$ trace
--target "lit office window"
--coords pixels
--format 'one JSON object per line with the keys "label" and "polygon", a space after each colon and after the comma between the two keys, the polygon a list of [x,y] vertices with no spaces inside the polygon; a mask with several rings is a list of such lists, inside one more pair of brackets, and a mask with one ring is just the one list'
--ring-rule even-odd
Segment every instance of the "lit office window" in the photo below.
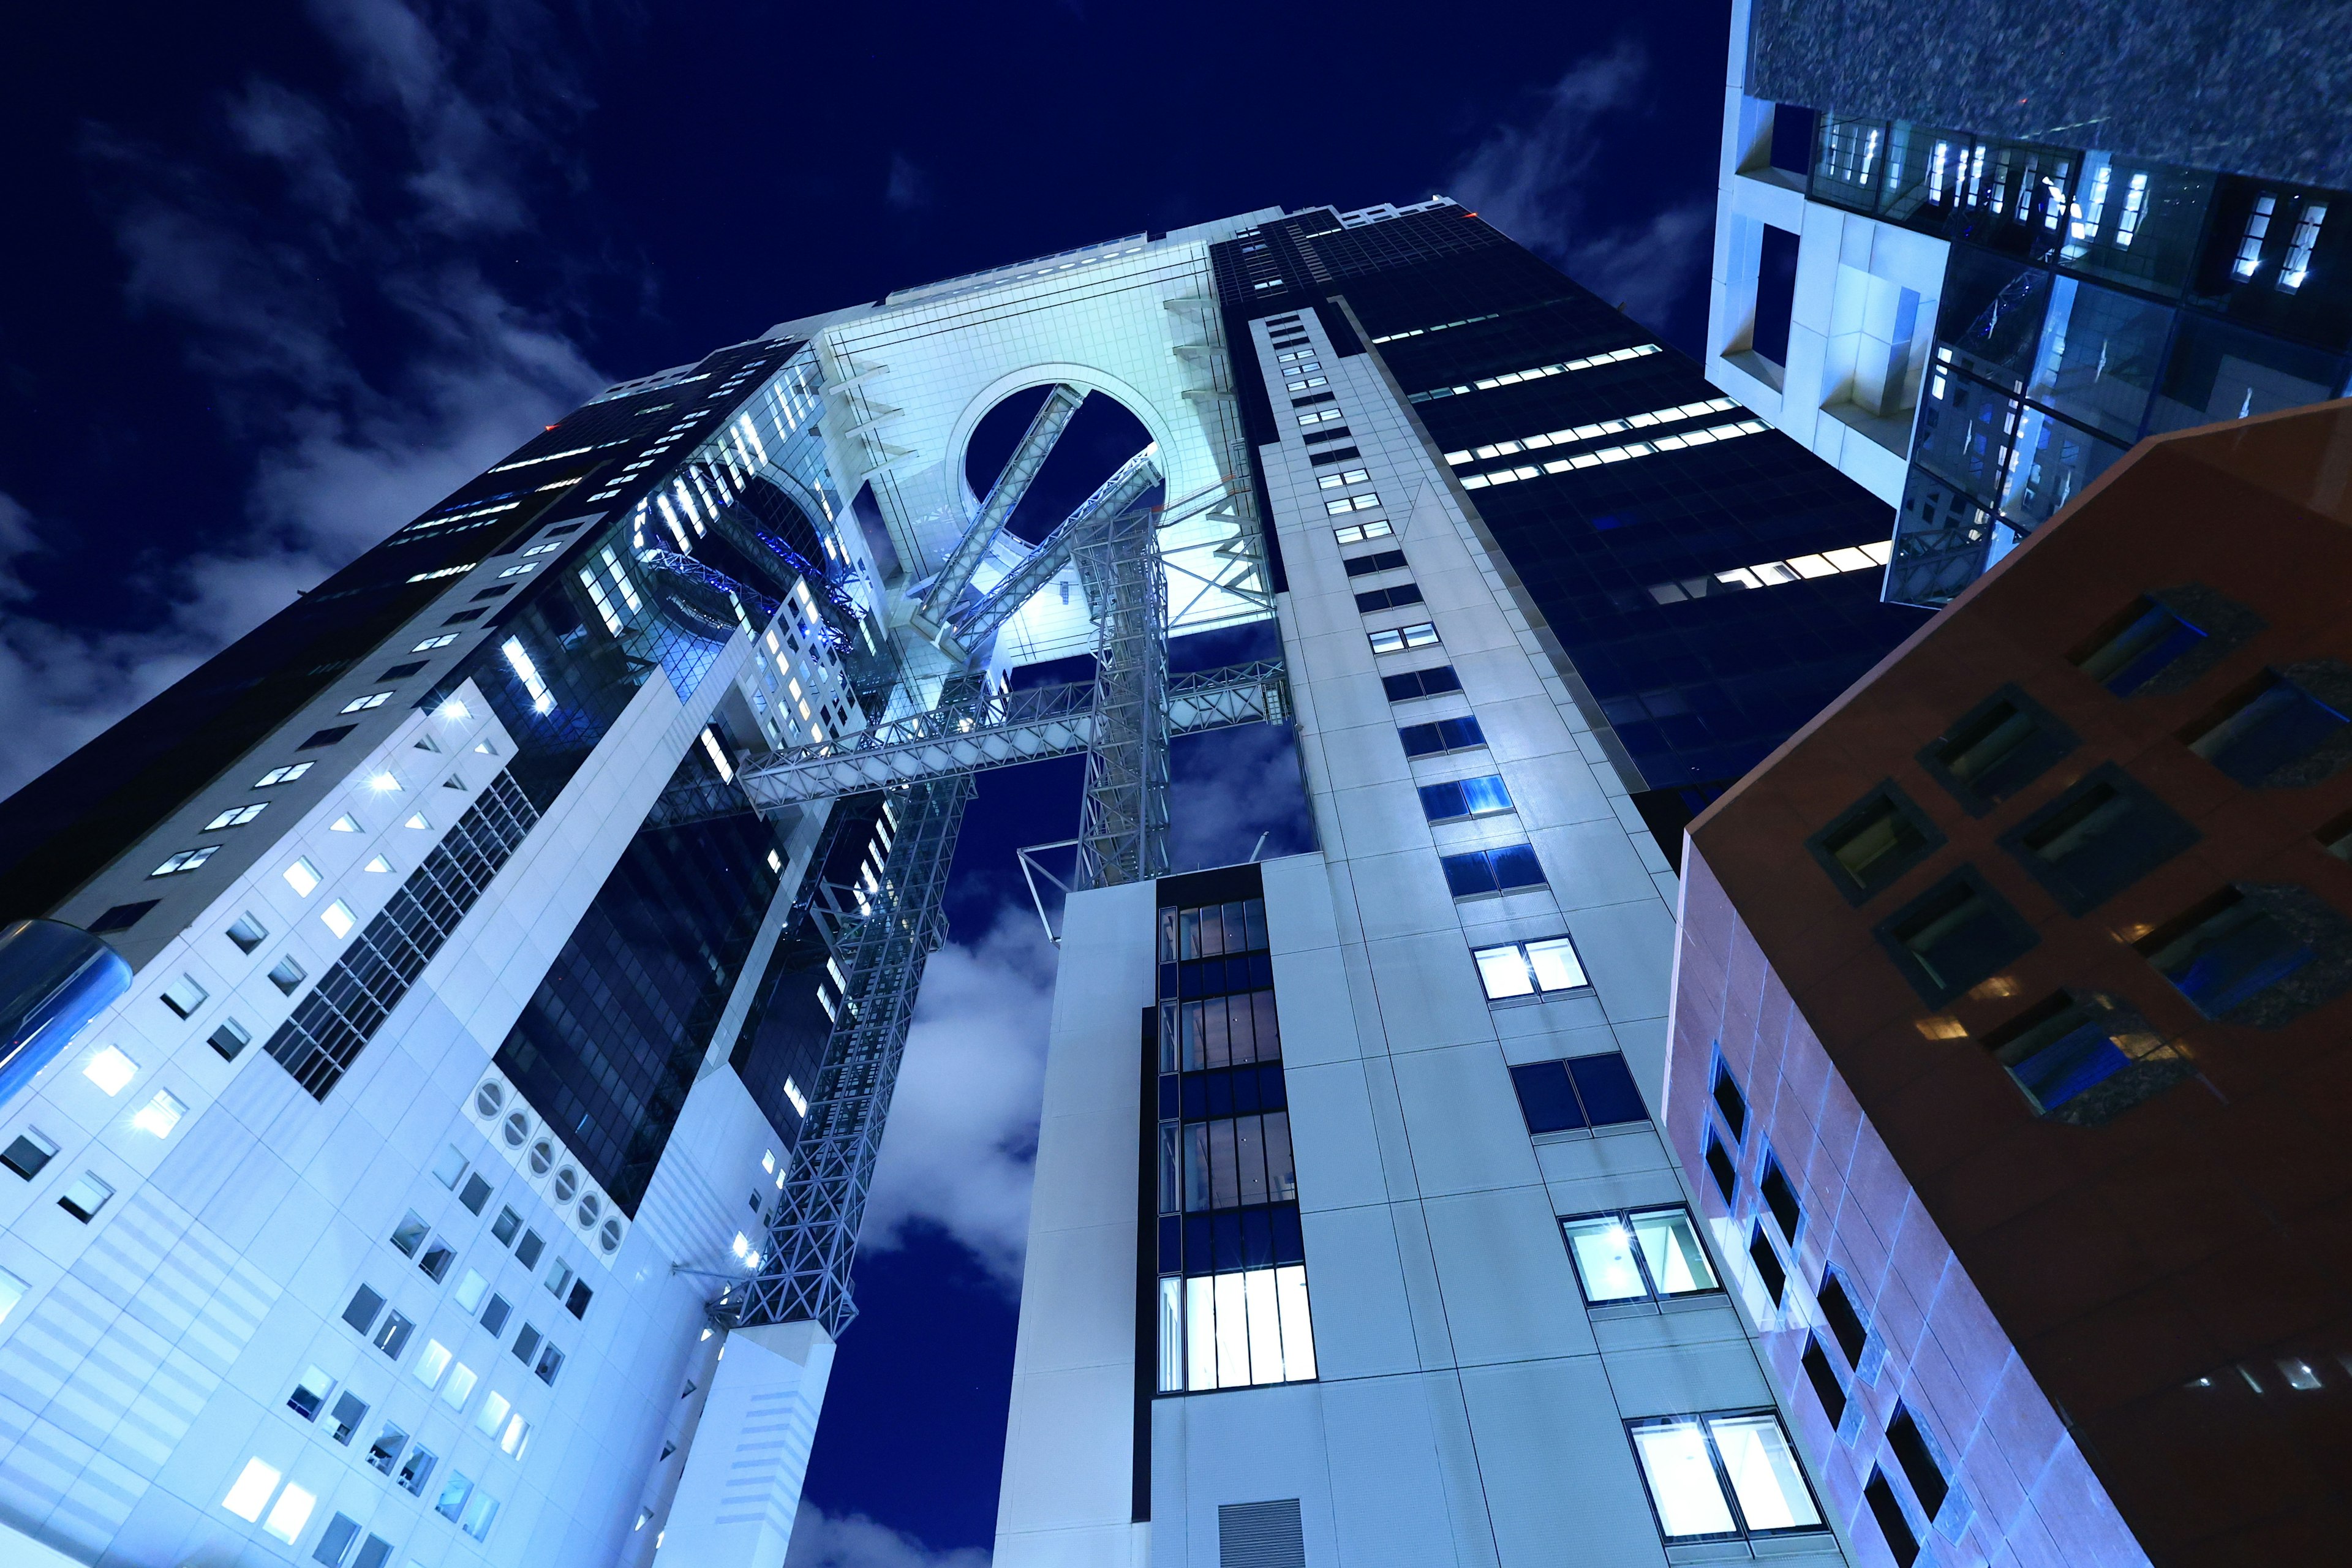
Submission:
{"label": "lit office window", "polygon": [[1159,1392],[1173,1394],[1312,1379],[1316,1373],[1303,1247],[1264,900],[1255,898],[1159,911],[1160,981],[1156,1035],[1158,1118]]}
{"label": "lit office window", "polygon": [[193,871],[198,868],[218,850],[218,845],[202,847],[174,854],[148,875],[152,878]]}
{"label": "lit office window", "polygon": [[538,670],[534,662],[519,638],[509,637],[500,646],[502,653],[531,700],[533,710],[543,714],[551,711],[554,705],[551,690]]}
{"label": "lit office window", "polygon": [[257,1458],[249,1459],[222,1500],[221,1506],[235,1515],[250,1522],[257,1522],[270,1497],[275,1491],[281,1476],[279,1469]]}
{"label": "lit office window", "polygon": [[1568,937],[1562,936],[1542,940],[1502,944],[1473,950],[1486,995],[1491,1001],[1578,990],[1591,984]]}
{"label": "lit office window", "polygon": [[2260,267],[2263,246],[2276,204],[2274,195],[2265,193],[2257,198],[2246,219],[2233,268],[2235,276],[2242,279],[2251,278]]}
{"label": "lit office window", "polygon": [[1562,1228],[1588,1304],[1600,1305],[1667,1299],[1716,1291],[1721,1288],[1686,1209],[1678,1205],[1651,1210],[1612,1213],[1562,1220]]}
{"label": "lit office window", "polygon": [[2148,177],[2146,172],[2137,172],[2132,174],[2126,188],[2125,205],[2118,222],[2116,243],[2118,249],[2129,249],[2146,210]]}
{"label": "lit office window", "polygon": [[457,634],[448,633],[428,638],[413,647],[412,652],[427,652],[452,645],[457,640]]}
{"label": "lit office window", "polygon": [[1361,542],[1367,540],[1391,536],[1392,531],[1391,524],[1386,520],[1371,520],[1362,522],[1341,525],[1334,529],[1335,540],[1341,547]]}
{"label": "lit office window", "polygon": [[1351,511],[1374,510],[1380,506],[1380,500],[1376,492],[1367,492],[1361,494],[1341,497],[1327,501],[1327,514],[1342,515]]}
{"label": "lit office window", "polygon": [[1778,1415],[1769,1411],[1654,1419],[1629,1423],[1628,1431],[1664,1536],[1669,1542],[1772,1535],[1822,1528],[1822,1521]]}
{"label": "lit office window", "polygon": [[1354,468],[1333,473],[1319,477],[1318,482],[1318,488],[1328,489],[1341,489],[1353,484],[1368,482],[1370,478],[1369,469]]}
{"label": "lit office window", "polygon": [[347,714],[373,710],[381,706],[387,701],[391,694],[388,690],[365,695],[352,700],[342,706],[338,712]]}
{"label": "lit office window", "polygon": [[212,831],[246,825],[256,819],[266,808],[268,803],[258,803],[223,811],[205,825],[204,831]]}
{"label": "lit office window", "polygon": [[1377,654],[1395,652],[1438,645],[1440,639],[1433,623],[1425,622],[1403,626],[1368,633],[1370,649]]}
{"label": "lit office window", "polygon": [[2275,286],[2282,291],[2297,291],[2307,277],[2317,237],[2327,211],[2325,203],[2307,203],[2299,216],[2288,252]]}
{"label": "lit office window", "polygon": [[304,775],[315,764],[308,761],[293,764],[271,769],[255,783],[255,788],[269,786],[296,780]]}

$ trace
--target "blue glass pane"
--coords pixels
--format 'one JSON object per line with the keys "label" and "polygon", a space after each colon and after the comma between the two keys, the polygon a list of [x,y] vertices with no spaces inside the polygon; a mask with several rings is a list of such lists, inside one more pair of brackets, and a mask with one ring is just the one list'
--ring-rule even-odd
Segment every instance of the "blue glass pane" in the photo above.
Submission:
{"label": "blue glass pane", "polygon": [[1599,1126],[1648,1121],[1647,1110],[1621,1054],[1609,1053],[1570,1059],[1566,1065],[1591,1124]]}
{"label": "blue glass pane", "polygon": [[2054,1109],[2129,1065],[2129,1060],[2099,1024],[2088,1022],[2009,1068],[2018,1082],[2044,1111]]}
{"label": "blue glass pane", "polygon": [[1244,1067],[1228,1070],[1227,1076],[1230,1080],[1230,1096],[1234,1114],[1244,1115],[1257,1113],[1261,1109],[1258,1091],[1259,1079],[1255,1068]]}
{"label": "blue glass pane", "polygon": [[1204,1076],[1197,1074],[1186,1074],[1181,1080],[1182,1118],[1187,1121],[1202,1121],[1209,1117],[1207,1080]]}
{"label": "blue glass pane", "polygon": [[1253,1268],[1271,1268],[1276,1260],[1270,1214],[1263,1208],[1255,1208],[1242,1212],[1244,1267]]}
{"label": "blue glass pane", "polygon": [[1444,750],[1447,744],[1440,734],[1438,725],[1431,723],[1401,727],[1399,731],[1403,749],[1409,757],[1433,753]]}
{"label": "blue glass pane", "polygon": [[1278,1265],[1304,1263],[1304,1250],[1299,1212],[1296,1205],[1277,1205],[1271,1210],[1274,1241],[1275,1262]]}
{"label": "blue glass pane", "polygon": [[1477,721],[1471,716],[1440,720],[1436,726],[1449,749],[1459,749],[1484,744],[1483,732]]}
{"label": "blue glass pane", "polygon": [[1442,863],[1452,896],[1460,898],[1496,890],[1493,868],[1485,851],[1443,857]]}
{"label": "blue glass pane", "polygon": [[2347,725],[2347,718],[2288,681],[2281,681],[2254,700],[2242,718],[2229,721],[2235,731],[2211,757],[2216,765],[2241,784],[2252,788],[2275,771],[2303,758]]}
{"label": "blue glass pane", "polygon": [[1496,774],[1463,781],[1456,787],[1462,792],[1467,814],[1476,814],[1509,810],[1513,804],[1502,779]]}
{"label": "blue glass pane", "polygon": [[1188,1274],[1202,1274],[1212,1272],[1214,1267],[1211,1215],[1202,1214],[1184,1215],[1184,1271]]}
{"label": "blue glass pane", "polygon": [[1246,959],[1246,973],[1240,987],[1254,990],[1270,988],[1274,984],[1270,953],[1256,953]]}
{"label": "blue glass pane", "polygon": [[1158,1250],[1158,1273],[1173,1274],[1182,1272],[1181,1240],[1182,1221],[1181,1216],[1171,1215],[1161,1217],[1159,1224]]}
{"label": "blue glass pane", "polygon": [[2115,647],[2127,654],[2127,661],[2106,680],[2106,688],[2116,696],[2128,696],[2205,638],[2206,634],[2160,605],[2153,606],[2115,639]]}
{"label": "blue glass pane", "polygon": [[1263,1110],[1273,1111],[1286,1109],[1286,1089],[1280,1063],[1265,1063],[1258,1067],[1260,1101]]}
{"label": "blue glass pane", "polygon": [[1507,889],[1543,885],[1546,879],[1539,863],[1531,846],[1518,845],[1488,851],[1493,864],[1497,887]]}
{"label": "blue glass pane", "polygon": [[2166,973],[2175,984],[2208,1016],[2220,1016],[2313,961],[2317,955],[2277,921],[2258,914],[2230,930],[2190,957],[2184,965]]}
{"label": "blue glass pane", "polygon": [[1530,1133],[1543,1133],[1580,1128],[1586,1124],[1562,1062],[1555,1061],[1515,1066],[1509,1071]]}
{"label": "blue glass pane", "polygon": [[1180,1109],[1181,1095],[1178,1076],[1171,1073],[1160,1075],[1158,1085],[1158,1115],[1160,1120],[1176,1120],[1181,1114]]}
{"label": "blue glass pane", "polygon": [[1225,1071],[1217,1071],[1202,1075],[1205,1095],[1207,1118],[1213,1119],[1230,1117],[1234,1112],[1231,1074]]}
{"label": "blue glass pane", "polygon": [[1244,1267],[1241,1219],[1239,1213],[1228,1211],[1212,1215],[1213,1241],[1213,1267],[1218,1272]]}
{"label": "blue glass pane", "polygon": [[1448,783],[1420,787],[1419,793],[1422,807],[1427,819],[1431,821],[1442,821],[1460,817],[1470,814],[1464,784],[1459,783]]}

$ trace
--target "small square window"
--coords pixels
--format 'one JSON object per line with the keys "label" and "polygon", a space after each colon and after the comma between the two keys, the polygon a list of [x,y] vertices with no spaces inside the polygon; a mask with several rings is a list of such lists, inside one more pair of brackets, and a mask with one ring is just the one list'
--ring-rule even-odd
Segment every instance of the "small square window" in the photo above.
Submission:
{"label": "small square window", "polygon": [[1944,844],[1944,836],[1896,785],[1887,781],[1807,842],[1810,850],[1850,903],[1859,904],[1887,887]]}
{"label": "small square window", "polygon": [[544,1240],[534,1231],[526,1230],[516,1247],[517,1261],[527,1269],[535,1269],[545,1246]]}
{"label": "small square window", "polygon": [[502,1205],[499,1215],[493,1224],[491,1230],[494,1238],[502,1246],[511,1245],[521,1226],[521,1216],[510,1207]]}
{"label": "small square window", "polygon": [[409,1210],[390,1236],[391,1244],[404,1255],[414,1258],[429,1237],[429,1224],[414,1210]]}
{"label": "small square window", "polygon": [[1711,1127],[1706,1132],[1707,1145],[1705,1161],[1720,1195],[1727,1206],[1733,1203],[1737,1188],[1737,1163]]}
{"label": "small square window", "polygon": [[1564,936],[1527,942],[1517,942],[1474,950],[1473,954],[1486,997],[1490,1002],[1550,994],[1585,988],[1589,983],[1570,940]]}
{"label": "small square window", "polygon": [[208,990],[191,976],[184,973],[161,992],[161,999],[176,1016],[184,1019],[190,1017],[208,997]]}
{"label": "small square window", "polygon": [[350,734],[356,726],[347,724],[326,728],[314,732],[295,749],[299,750],[318,749],[333,745]]}
{"label": "small square window", "polygon": [[2194,752],[2247,788],[2307,787],[2332,776],[2352,760],[2352,669],[2333,660],[2315,660],[2264,674],[2224,700],[2217,710],[2183,731],[2179,738]]}
{"label": "small square window", "polygon": [[1886,1431],[1888,1447],[1897,1460],[1927,1519],[1932,1522],[1941,1510],[1950,1487],[1908,1405],[1899,1406]]}
{"label": "small square window", "polygon": [[358,1522],[339,1512],[334,1515],[324,1531],[312,1554],[312,1561],[340,1568],[361,1532],[361,1527]]}
{"label": "small square window", "polygon": [[511,1313],[511,1304],[501,1296],[493,1294],[483,1307],[480,1319],[483,1328],[493,1336],[500,1335]]}
{"label": "small square window", "polygon": [[110,907],[86,929],[94,934],[105,934],[130,929],[161,900],[150,900]]}
{"label": "small square window", "polygon": [[437,1340],[429,1339],[411,1370],[414,1377],[429,1389],[437,1384],[454,1358],[450,1350]]}
{"label": "small square window", "polygon": [[1762,1226],[1759,1222],[1751,1230],[1748,1253],[1768,1297],[1775,1308],[1781,1306],[1785,1294],[1786,1270]]}
{"label": "small square window", "polygon": [[433,1166],[432,1173],[444,1186],[454,1190],[468,1168],[469,1161],[459,1149],[453,1145],[446,1146]]}
{"label": "small square window", "polygon": [[324,1405],[335,1381],[321,1369],[312,1366],[308,1369],[287,1400],[287,1406],[306,1421],[313,1421]]}
{"label": "small square window", "polygon": [[436,1235],[426,1244],[417,1260],[419,1268],[437,1283],[445,1279],[455,1260],[456,1255],[455,1248]]}
{"label": "small square window", "polygon": [[227,928],[226,935],[240,952],[250,954],[269,935],[268,931],[249,911],[242,915]]}
{"label": "small square window", "polygon": [[2186,689],[2263,626],[2260,616],[2203,586],[2194,584],[2139,597],[2069,653],[2067,659],[2116,697],[2167,694]]}
{"label": "small square window", "polygon": [[110,1098],[118,1096],[138,1074],[138,1065],[118,1047],[108,1045],[100,1047],[83,1068],[83,1076]]}
{"label": "small square window", "polygon": [[358,1288],[342,1315],[342,1321],[363,1336],[369,1332],[385,1304],[384,1298],[372,1289],[363,1285]]}
{"label": "small square window", "polygon": [[[2207,1016],[2263,1027],[2278,1026],[2341,992],[2347,982],[2345,958],[2352,955],[2352,925],[2325,901],[2303,888],[2247,883],[2228,886],[2134,943],[2136,949]],[[2334,963],[2320,963],[2324,952]]]}
{"label": "small square window", "polygon": [[575,1280],[572,1285],[564,1303],[566,1310],[576,1319],[584,1319],[584,1314],[593,1299],[593,1292],[584,1281]]}
{"label": "small square window", "polygon": [[2081,916],[2198,841],[2199,831],[2112,763],[2104,765],[2001,837],[2000,845],[2072,914]]}
{"label": "small square window", "polygon": [[288,866],[283,873],[284,879],[298,895],[306,898],[320,885],[321,879],[315,866],[304,857]]}
{"label": "small square window", "polygon": [[2000,802],[2012,796],[2075,748],[2075,735],[2016,686],[2008,684],[1962,717],[1946,733],[1917,754],[1917,761],[1974,816],[1983,816]]}
{"label": "small square window", "polygon": [[337,1399],[331,1417],[332,1440],[341,1446],[349,1446],[361,1422],[364,1420],[368,1411],[366,1404],[347,1391]]}
{"label": "small square window", "polygon": [[2099,992],[2077,994],[2061,990],[1982,1037],[1982,1043],[2002,1065],[2039,1117],[2073,1125],[2101,1125],[2194,1074],[2193,1065],[2137,1011]]}
{"label": "small square window", "polygon": [[1848,1403],[1848,1397],[1836,1372],[1817,1336],[1808,1333],[1806,1349],[1801,1357],[1801,1364],[1832,1428],[1842,1421]]}
{"label": "small square window", "polygon": [[403,1353],[414,1330],[413,1322],[397,1310],[387,1313],[372,1339],[372,1342],[387,1356],[397,1361]]}
{"label": "small square window", "polygon": [[1919,1555],[1918,1542],[1903,1513],[1900,1504],[1881,1469],[1874,1466],[1863,1491],[1870,1510],[1880,1529],[1897,1568],[1910,1568]]}
{"label": "small square window", "polygon": [[268,972],[268,979],[285,994],[291,995],[307,977],[307,972],[298,960],[289,954],[282,957]]}
{"label": "small square window", "polygon": [[1714,1066],[1712,1097],[1734,1142],[1743,1141],[1747,1116],[1746,1101],[1727,1064],[1718,1059]]}
{"label": "small square window", "polygon": [[395,1481],[402,1489],[415,1496],[422,1497],[436,1461],[435,1454],[419,1446],[410,1449],[407,1458],[401,1466]]}
{"label": "small square window", "polygon": [[224,1060],[233,1061],[250,1042],[250,1035],[245,1027],[233,1018],[225,1018],[208,1037],[208,1043]]}
{"label": "small square window", "polygon": [[386,1425],[372,1445],[367,1457],[367,1463],[381,1473],[390,1476],[401,1453],[406,1447],[408,1434],[395,1426]]}
{"label": "small square window", "polygon": [[564,1360],[563,1353],[550,1342],[542,1346],[533,1372],[543,1383],[552,1385]]}
{"label": "small square window", "polygon": [[0,1322],[4,1322],[27,1293],[30,1288],[27,1282],[4,1268],[0,1268]]}
{"label": "small square window", "polygon": [[467,1177],[459,1194],[459,1202],[470,1212],[479,1215],[493,1190],[490,1184],[478,1173]]}
{"label": "small square window", "polygon": [[526,1322],[520,1331],[512,1347],[515,1358],[528,1366],[540,1347],[543,1338],[534,1327]]}
{"label": "small square window", "polygon": [[114,1189],[93,1173],[86,1173],[75,1181],[59,1198],[58,1205],[82,1223],[88,1223],[99,1213],[114,1194]]}
{"label": "small square window", "polygon": [[1768,1152],[1759,1182],[1759,1194],[1784,1237],[1793,1246],[1802,1218],[1801,1204],[1777,1157]]}
{"label": "small square window", "polygon": [[0,1153],[0,1163],[24,1179],[30,1180],[37,1176],[58,1152],[58,1145],[37,1131],[29,1128],[15,1137]]}
{"label": "small square window", "polygon": [[320,911],[320,919],[338,940],[348,937],[356,925],[355,915],[342,900],[334,900]]}
{"label": "small square window", "polygon": [[1938,1006],[1972,988],[2036,944],[2039,934],[1970,867],[1963,867],[1910,902],[1876,929],[1882,945],[1927,1005]]}
{"label": "small square window", "polygon": [[466,1501],[473,1490],[473,1482],[460,1472],[453,1470],[449,1475],[435,1505],[436,1511],[454,1522],[458,1520]]}
{"label": "small square window", "polygon": [[462,1410],[478,1382],[478,1374],[463,1363],[457,1363],[452,1368],[440,1391],[441,1401],[454,1410]]}
{"label": "small square window", "polygon": [[1825,1269],[1817,1297],[1824,1320],[1846,1357],[1847,1363],[1858,1369],[1868,1340],[1867,1328],[1846,1289],[1843,1277],[1834,1270]]}
{"label": "small square window", "polygon": [[573,1271],[567,1262],[558,1259],[551,1266],[542,1283],[546,1289],[560,1300],[568,1289],[574,1277]]}

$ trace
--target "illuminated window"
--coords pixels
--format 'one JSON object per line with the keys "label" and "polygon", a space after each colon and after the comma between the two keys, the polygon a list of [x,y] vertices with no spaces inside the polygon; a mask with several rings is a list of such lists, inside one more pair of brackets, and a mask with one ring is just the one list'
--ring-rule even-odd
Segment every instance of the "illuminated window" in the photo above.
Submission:
{"label": "illuminated window", "polygon": [[1776,1413],[1767,1411],[1651,1419],[1628,1423],[1629,1435],[1663,1534],[1669,1543],[1707,1539],[1734,1539],[1822,1529],[1822,1521],[1795,1453]]}
{"label": "illuminated window", "polygon": [[212,831],[246,825],[256,819],[268,807],[266,802],[225,810],[205,825],[204,831]]}
{"label": "illuminated window", "polygon": [[1716,1291],[1721,1288],[1686,1208],[1677,1205],[1657,1209],[1612,1213],[1561,1220],[1562,1229],[1588,1305],[1602,1305],[1668,1299]]}
{"label": "illuminated window", "polygon": [[299,779],[313,767],[314,763],[308,761],[287,766],[271,769],[255,783],[253,788],[267,787]]}
{"label": "illuminated window", "polygon": [[2307,203],[2300,213],[2288,252],[2276,283],[2279,290],[2291,292],[2298,290],[2307,277],[2316,240],[2328,208],[2325,203]]}
{"label": "illuminated window", "polygon": [[2246,219],[2233,268],[2234,275],[2241,279],[2251,278],[2260,267],[2263,242],[2277,202],[2273,195],[2266,193],[2257,198]]}
{"label": "illuminated window", "polygon": [[198,868],[215,853],[220,846],[211,845],[176,853],[149,874],[152,879],[178,873],[191,872]]}
{"label": "illuminated window", "polygon": [[1560,993],[1586,987],[1590,983],[1567,936],[1504,944],[1475,949],[1473,953],[1487,999],[1494,1000]]}
{"label": "illuminated window", "polygon": [[392,694],[390,691],[382,691],[355,698],[342,706],[339,710],[341,715],[373,710],[384,704]]}

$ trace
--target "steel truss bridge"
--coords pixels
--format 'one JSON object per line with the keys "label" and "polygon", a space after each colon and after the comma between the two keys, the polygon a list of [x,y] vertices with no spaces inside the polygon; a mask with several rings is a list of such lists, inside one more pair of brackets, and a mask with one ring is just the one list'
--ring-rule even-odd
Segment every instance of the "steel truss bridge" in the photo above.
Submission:
{"label": "steel truss bridge", "polygon": [[[978,771],[1064,755],[1087,756],[1074,886],[1080,889],[1153,879],[1168,872],[1169,742],[1175,736],[1290,716],[1283,666],[1269,660],[1172,676],[1169,673],[1167,581],[1156,538],[1162,527],[1213,508],[1229,508],[1253,548],[1258,537],[1249,487],[1235,478],[1157,508],[1143,500],[1161,482],[1153,446],[1139,451],[983,595],[968,596],[972,579],[1085,395],[1056,385],[940,571],[911,591],[919,602],[912,629],[954,658],[977,648],[1066,566],[1076,563],[1094,626],[1094,680],[990,692],[971,676],[950,679],[934,707],[835,741],[744,761],[730,786],[693,785],[657,806],[653,821],[671,824],[746,808],[771,816],[803,804],[879,789],[888,792],[898,825],[876,889],[817,889],[815,913],[845,984],[776,1216],[748,1290],[729,1292],[720,1315],[746,1325],[813,1320],[835,1338],[856,1316],[850,1274],[874,1167],[924,967],[947,933],[942,901],[959,827]],[[1219,585],[1274,606],[1261,570],[1252,589],[1241,569]]]}

